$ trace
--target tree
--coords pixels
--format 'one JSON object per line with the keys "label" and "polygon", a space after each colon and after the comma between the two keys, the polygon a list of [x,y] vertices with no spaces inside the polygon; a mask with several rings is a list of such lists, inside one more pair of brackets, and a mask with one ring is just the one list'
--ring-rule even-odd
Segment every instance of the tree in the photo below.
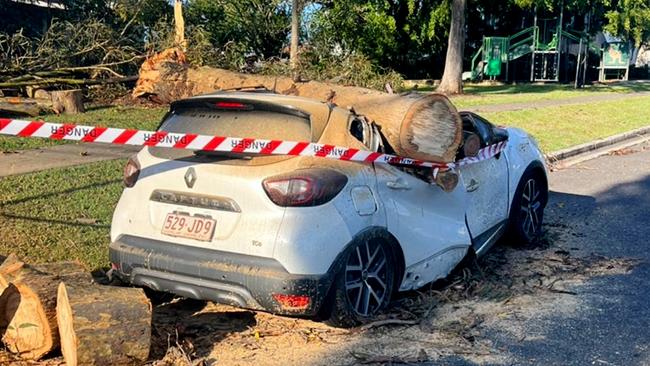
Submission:
{"label": "tree", "polygon": [[618,1],[604,0],[609,5],[611,5],[610,10],[605,15],[608,23],[603,29],[613,34],[635,42],[636,47],[643,43],[650,41],[650,3],[646,0],[622,0]]}
{"label": "tree", "polygon": [[440,77],[439,68],[433,67],[440,62],[439,54],[444,50],[450,17],[448,0],[322,0],[317,2],[320,6],[311,25],[312,31],[309,43],[329,43],[332,48],[346,52],[361,53],[371,60],[375,66],[392,69],[415,78]]}
{"label": "tree", "polygon": [[465,16],[467,0],[452,0],[451,9],[451,20],[444,72],[441,82],[437,89],[438,92],[449,94],[459,94],[463,92],[462,79],[463,58],[465,38]]}
{"label": "tree", "polygon": [[210,40],[217,48],[229,43],[237,43],[247,52],[253,53],[259,57],[266,58],[279,55],[288,35],[290,18],[285,0],[191,0],[187,2],[186,21],[186,26],[194,25],[201,26],[210,33]]}
{"label": "tree", "polygon": [[187,49],[187,43],[185,37],[185,26],[182,9],[182,5],[181,0],[175,0],[174,4],[175,36],[175,44],[179,47],[184,51],[188,50]]}
{"label": "tree", "polygon": [[300,16],[302,9],[302,5],[303,5],[301,0],[292,0],[291,27],[290,59],[290,63],[293,74],[294,79],[298,79],[300,77],[297,75],[298,61],[298,49],[299,45],[300,25]]}

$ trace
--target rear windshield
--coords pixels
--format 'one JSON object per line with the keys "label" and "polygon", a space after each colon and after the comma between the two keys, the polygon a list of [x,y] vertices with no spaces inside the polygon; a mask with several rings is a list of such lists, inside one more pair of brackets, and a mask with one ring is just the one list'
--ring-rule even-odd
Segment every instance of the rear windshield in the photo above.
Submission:
{"label": "rear windshield", "polygon": [[263,110],[235,111],[191,108],[193,109],[184,109],[171,113],[161,125],[160,130],[177,133],[187,133],[244,138],[297,141],[313,141],[311,125],[309,118],[303,116]]}

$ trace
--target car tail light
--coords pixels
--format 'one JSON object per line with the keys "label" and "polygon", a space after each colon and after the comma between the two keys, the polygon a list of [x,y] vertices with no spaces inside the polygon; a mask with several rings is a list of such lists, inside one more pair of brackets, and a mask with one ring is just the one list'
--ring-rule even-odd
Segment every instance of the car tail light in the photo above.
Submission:
{"label": "car tail light", "polygon": [[284,309],[295,310],[307,309],[310,304],[310,296],[300,295],[274,294],[273,294],[274,299],[281,305]]}
{"label": "car tail light", "polygon": [[140,170],[140,166],[137,160],[133,157],[130,157],[124,169],[123,181],[125,186],[129,188],[134,186],[139,176]]}
{"label": "car tail light", "polygon": [[237,102],[232,102],[223,101],[215,103],[215,107],[220,108],[218,109],[239,110],[251,110],[252,106],[243,103]]}
{"label": "car tail light", "polygon": [[347,177],[340,173],[332,170],[320,169],[305,169],[290,173],[268,178],[263,182],[264,189],[270,199],[276,204],[283,207],[302,207],[317,206],[328,202],[336,196],[343,188],[347,183]]}

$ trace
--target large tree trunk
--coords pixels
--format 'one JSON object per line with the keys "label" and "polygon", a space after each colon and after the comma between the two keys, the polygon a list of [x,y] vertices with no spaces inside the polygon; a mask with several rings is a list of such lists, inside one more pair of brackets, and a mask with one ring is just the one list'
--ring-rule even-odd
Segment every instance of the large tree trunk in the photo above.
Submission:
{"label": "large tree trunk", "polygon": [[300,96],[324,102],[331,102],[345,108],[353,108],[359,114],[364,115],[380,126],[390,145],[397,154],[414,159],[438,162],[449,162],[453,160],[461,140],[462,123],[457,111],[445,96],[437,94],[421,94],[415,93],[403,95],[389,94],[365,88],[344,86],[328,83],[311,81],[307,82],[296,82],[290,78],[235,73],[230,71],[205,67],[196,69],[189,68],[184,62],[184,56],[177,50],[168,50],[143,63],[140,73],[141,77],[134,92],[135,97],[146,95],[155,96],[156,100],[167,103],[190,96],[208,93],[220,90],[260,87],[286,95]]}
{"label": "large tree trunk", "polygon": [[463,92],[462,79],[463,55],[464,51],[465,33],[465,16],[467,0],[452,0],[451,17],[451,21],[445,65],[443,76],[440,84],[437,89],[438,92],[446,94],[459,94]]}
{"label": "large tree trunk", "polygon": [[44,265],[40,267],[23,265],[9,256],[0,268],[0,285],[2,292],[0,299],[0,323],[3,327],[3,334],[2,339],[8,350],[25,360],[37,360],[57,347],[59,343],[59,336],[56,320],[56,284],[62,280],[88,285],[92,284],[92,278],[82,265],[74,262],[67,262]]}
{"label": "large tree trunk", "polygon": [[298,48],[299,44],[300,24],[300,16],[302,4],[302,0],[293,0],[292,3],[291,31],[290,58],[290,64],[292,71],[292,75],[294,80],[299,80],[300,78],[298,74]]}
{"label": "large tree trunk", "polygon": [[142,289],[115,287],[95,285],[91,286],[78,286],[64,281],[58,285],[57,310],[57,318],[61,341],[61,350],[67,365],[71,366],[82,365],[131,365],[144,363],[148,358],[150,346],[152,308]]}

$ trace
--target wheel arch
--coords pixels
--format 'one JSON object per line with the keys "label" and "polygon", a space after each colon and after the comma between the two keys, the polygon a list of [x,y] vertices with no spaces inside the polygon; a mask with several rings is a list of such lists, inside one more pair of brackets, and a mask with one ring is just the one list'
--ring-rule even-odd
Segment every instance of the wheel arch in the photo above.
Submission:
{"label": "wheel arch", "polygon": [[405,257],[401,245],[397,239],[386,227],[376,226],[368,227],[354,235],[350,241],[337,256],[327,272],[334,275],[340,271],[345,262],[346,256],[353,245],[370,237],[375,237],[380,239],[386,243],[389,247],[397,264],[397,269],[395,275],[395,288],[398,288],[403,278],[405,270]]}
{"label": "wheel arch", "polygon": [[541,176],[543,182],[545,186],[543,191],[544,197],[544,206],[548,201],[548,195],[549,197],[548,190],[549,188],[547,172],[545,167],[543,163],[538,160],[534,160],[534,161],[530,163],[524,171],[519,178],[519,182],[526,174],[532,174]]}
{"label": "wheel arch", "polygon": [[369,237],[373,237],[378,238],[388,245],[397,264],[396,271],[394,275],[393,292],[393,296],[397,293],[405,272],[405,260],[402,248],[395,236],[385,227],[377,226],[368,227],[354,235],[337,256],[331,265],[328,271],[332,279],[327,289],[325,299],[321,305],[317,315],[320,318],[327,319],[334,306],[334,291],[336,287],[334,280],[339,272],[343,269],[348,254],[353,246]]}

